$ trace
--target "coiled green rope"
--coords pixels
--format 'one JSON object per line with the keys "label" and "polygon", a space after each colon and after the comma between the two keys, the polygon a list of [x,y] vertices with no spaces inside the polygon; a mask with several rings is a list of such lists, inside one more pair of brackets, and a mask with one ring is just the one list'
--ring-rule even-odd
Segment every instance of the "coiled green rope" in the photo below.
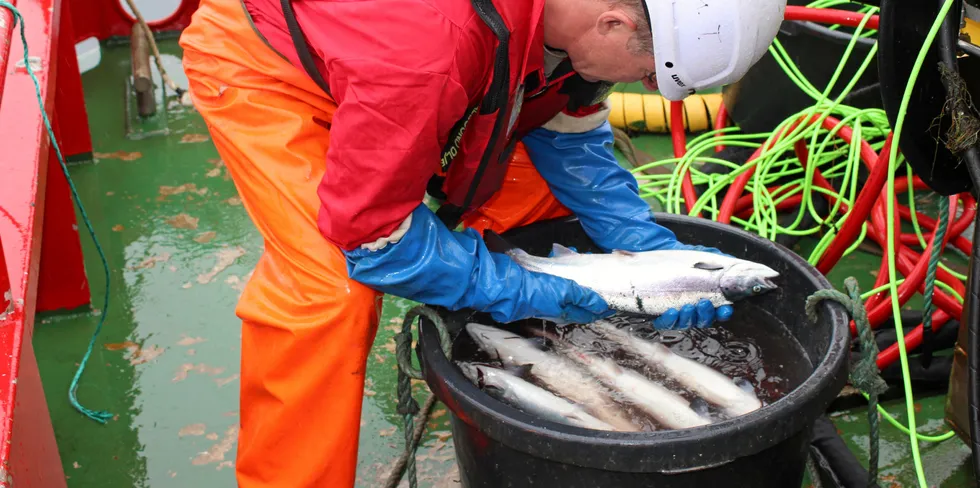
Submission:
{"label": "coiled green rope", "polygon": [[868,421],[870,426],[869,445],[869,475],[868,486],[875,486],[878,478],[879,452],[879,436],[878,397],[887,390],[887,383],[880,377],[876,359],[879,351],[868,319],[857,281],[853,276],[845,280],[846,295],[836,290],[821,290],[808,297],[805,307],[807,317],[812,323],[817,320],[816,306],[826,299],[838,302],[848,311],[855,323],[859,335],[861,354],[860,359],[852,368],[849,375],[851,384],[869,396]]}
{"label": "coiled green rope", "polygon": [[[718,218],[720,194],[742,173],[754,168],[754,173],[744,190],[752,196],[751,216],[743,220],[734,215],[730,223],[770,239],[785,235],[818,237],[818,243],[806,257],[810,264],[816,264],[836,236],[836,230],[847,215],[839,211],[841,201],[853,209],[861,166],[859,141],[863,139],[879,154],[888,133],[894,132],[892,147],[900,147],[904,118],[918,75],[939,28],[953,2],[946,0],[934,21],[914,62],[893,131],[884,110],[849,107],[827,97],[848,61],[857,36],[867,35],[858,28],[827,87],[821,92],[809,82],[777,39],[769,49],[774,60],[800,89],[815,100],[813,105],[789,117],[773,133],[739,134],[736,127],[707,132],[690,140],[684,157],[655,162],[635,169],[642,196],[657,198],[668,212],[687,213],[681,191],[682,177],[688,172],[695,186],[707,186],[700,195],[692,212],[702,211],[706,218]],[[895,172],[905,163],[898,151],[891,151],[888,163],[886,233],[885,258],[888,268],[888,283],[879,291],[887,291],[890,296],[902,371],[908,426],[901,424],[879,405],[878,410],[887,421],[907,434],[919,487],[927,487],[917,441],[942,441],[955,436],[951,431],[934,437],[917,433],[911,384],[897,297],[897,286],[901,281],[895,270],[894,216]],[[718,158],[712,151],[716,145],[749,147],[757,150],[764,145],[773,146],[754,161],[739,165]],[[829,114],[854,130],[851,145],[844,145],[819,123],[799,124],[794,131],[786,130],[794,123],[814,117],[823,118]],[[796,217],[790,225],[780,224],[775,206],[793,196],[802,197]],[[877,8],[843,0],[815,1],[809,7],[829,7],[839,5],[860,5],[864,20],[878,12]],[[814,192],[832,197],[838,202],[826,216],[819,216],[811,198]],[[841,179],[840,190],[826,190],[813,184],[814,171],[817,167],[828,180]],[[793,152],[793,142],[807,141],[808,164],[804,169]],[[648,176],[640,174],[646,167],[675,164],[673,174]],[[874,45],[842,93],[847,93],[874,57]],[[728,174],[707,174],[696,165],[708,161],[731,169]],[[859,247],[867,236],[866,222],[860,234],[843,255],[848,255]],[[963,281],[966,277],[951,270],[931,254],[937,268],[941,268]],[[815,224],[808,228],[802,226],[804,211],[814,216]],[[926,247],[919,224],[913,219],[913,226],[921,244]],[[929,283],[950,292],[944,283],[933,278]],[[911,200],[913,188],[909,184],[909,195]],[[910,201],[911,208],[915,216],[914,202]],[[779,191],[769,190],[779,184]]]}
{"label": "coiled green rope", "polygon": [[[407,313],[402,322],[402,330],[396,334],[395,339],[398,368],[397,391],[398,398],[397,411],[403,417],[405,441],[405,450],[394,466],[385,483],[385,488],[395,488],[401,480],[404,473],[408,474],[410,488],[417,488],[417,475],[415,456],[424,426],[435,402],[435,396],[431,393],[422,410],[412,395],[411,386],[411,379],[424,380],[423,373],[412,365],[412,324],[420,317],[424,317],[431,321],[439,334],[441,348],[446,357],[451,359],[451,352],[452,343],[446,326],[441,316],[434,309],[423,305],[414,308]],[[421,425],[417,428],[415,424],[416,417],[420,417]]]}

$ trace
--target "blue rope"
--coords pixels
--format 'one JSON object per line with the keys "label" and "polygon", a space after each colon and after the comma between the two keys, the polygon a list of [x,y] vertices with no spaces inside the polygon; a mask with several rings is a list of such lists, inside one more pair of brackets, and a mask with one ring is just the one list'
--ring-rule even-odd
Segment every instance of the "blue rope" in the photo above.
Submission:
{"label": "blue rope", "polygon": [[59,162],[70,188],[79,211],[102,261],[105,273],[105,297],[99,322],[91,338],[87,349],[71,383],[69,391],[69,400],[76,409],[91,419],[104,424],[113,417],[112,413],[105,411],[94,411],[85,407],[78,402],[76,394],[81,376],[90,357],[93,352],[97,338],[105,322],[109,305],[110,271],[107,260],[72,180],[45,109],[39,81],[30,63],[28,51],[28,47],[23,17],[17,8],[6,0],[0,0],[0,6],[12,12],[15,24],[20,23],[20,35],[24,49],[24,60],[25,66],[34,84],[38,103],[50,141],[55,150]]}

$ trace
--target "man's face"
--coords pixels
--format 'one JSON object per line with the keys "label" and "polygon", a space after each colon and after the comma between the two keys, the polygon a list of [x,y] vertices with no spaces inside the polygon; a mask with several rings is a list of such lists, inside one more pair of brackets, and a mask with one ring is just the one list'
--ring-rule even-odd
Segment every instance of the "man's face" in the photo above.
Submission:
{"label": "man's face", "polygon": [[586,35],[582,37],[567,50],[571,62],[575,71],[588,81],[600,81],[629,83],[643,81],[646,90],[655,91],[657,87],[655,72],[655,59],[652,53],[631,49],[636,25],[623,10],[612,9],[601,14],[597,20],[594,28]]}

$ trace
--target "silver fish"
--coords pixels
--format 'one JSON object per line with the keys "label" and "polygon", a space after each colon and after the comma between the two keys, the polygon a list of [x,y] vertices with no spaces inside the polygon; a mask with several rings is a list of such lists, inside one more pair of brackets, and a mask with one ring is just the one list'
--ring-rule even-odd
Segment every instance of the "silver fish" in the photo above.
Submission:
{"label": "silver fish", "polygon": [[653,367],[663,372],[705,400],[718,406],[728,415],[732,417],[746,414],[762,407],[761,401],[753,394],[739,387],[732,379],[709,367],[690,359],[678,355],[662,344],[643,340],[625,331],[606,321],[598,321],[588,325],[588,327],[620,345],[627,351],[637,356]]}
{"label": "silver fish", "polygon": [[659,384],[630,369],[622,367],[610,359],[588,354],[570,347],[559,347],[561,352],[584,366],[595,376],[612,389],[621,394],[629,401],[650,415],[664,426],[674,429],[684,429],[706,425],[711,422],[697,414],[690,406],[690,402]]}
{"label": "silver fish", "polygon": [[661,315],[669,309],[677,309],[704,299],[710,300],[715,307],[732,304],[736,301],[768,292],[778,287],[770,279],[778,277],[779,273],[765,265],[749,261],[702,251],[684,250],[661,250],[642,252],[615,251],[607,254],[579,254],[558,244],[553,244],[553,257],[546,258],[533,256],[506,243],[501,237],[488,232],[487,243],[495,249],[500,249],[527,270],[566,278],[594,291],[604,299],[613,310],[650,315]]}
{"label": "silver fish", "polygon": [[577,405],[555,395],[507,371],[497,368],[469,363],[457,362],[458,366],[466,377],[479,387],[500,400],[533,414],[552,421],[597,430],[615,430],[611,425],[596,418]]}
{"label": "silver fish", "polygon": [[493,327],[470,322],[466,327],[467,331],[481,349],[488,353],[492,358],[500,360],[506,368],[525,367],[530,369],[529,373],[538,379],[549,389],[561,396],[584,407],[591,414],[620,431],[639,431],[638,427],[627,418],[623,409],[610,399],[607,392],[592,378],[583,372],[573,363],[557,355],[542,351],[534,346],[530,341],[516,334]]}

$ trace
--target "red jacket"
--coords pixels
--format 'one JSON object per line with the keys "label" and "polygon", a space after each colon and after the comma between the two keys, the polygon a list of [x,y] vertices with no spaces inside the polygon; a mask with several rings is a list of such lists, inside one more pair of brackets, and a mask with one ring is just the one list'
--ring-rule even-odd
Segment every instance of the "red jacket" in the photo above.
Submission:
{"label": "red jacket", "polygon": [[[583,114],[595,111],[608,86],[586,83],[565,64],[550,81],[544,78],[544,49],[541,17],[544,0],[493,0],[497,14],[478,14],[470,0],[294,0],[293,8],[316,65],[338,106],[332,122],[325,174],[317,192],[322,202],[318,226],[325,237],[347,251],[391,234],[420,203],[434,174],[446,176],[441,187],[449,203],[464,209],[479,206],[498,189],[513,142],[561,112]],[[278,0],[243,0],[257,29],[273,47],[297,66],[301,65]],[[508,50],[496,51],[506,39]],[[495,64],[509,69],[494,70]]]}

